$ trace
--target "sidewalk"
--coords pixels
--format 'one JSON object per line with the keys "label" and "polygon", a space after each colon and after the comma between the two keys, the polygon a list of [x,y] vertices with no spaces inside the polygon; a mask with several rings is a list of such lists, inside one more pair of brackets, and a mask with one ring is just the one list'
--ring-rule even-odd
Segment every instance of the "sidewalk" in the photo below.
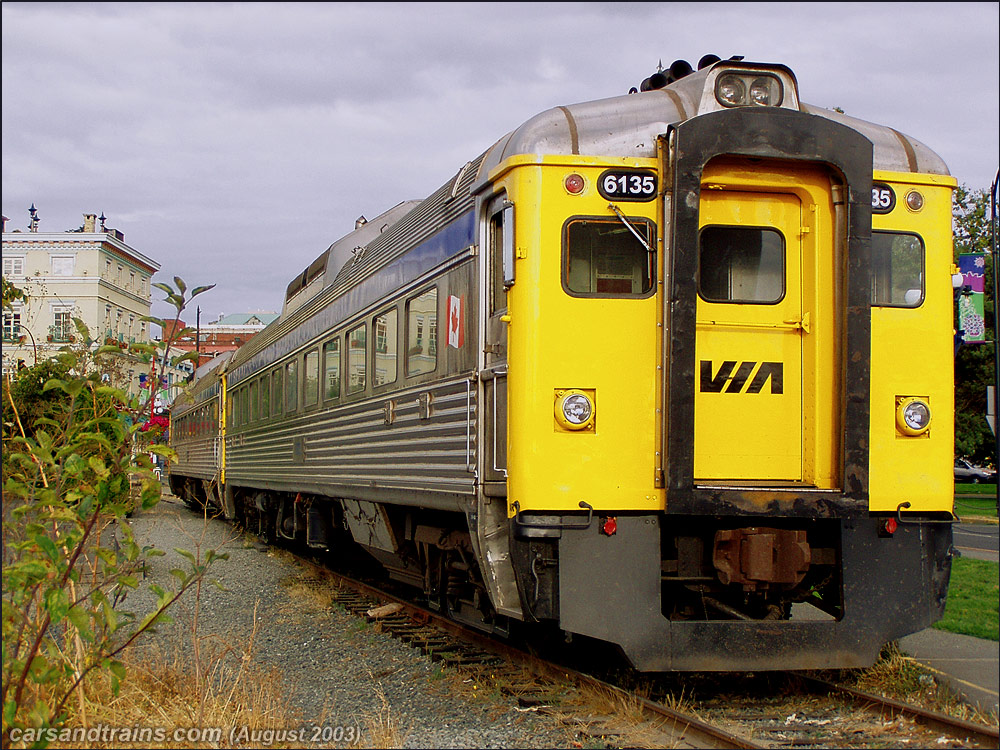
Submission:
{"label": "sidewalk", "polygon": [[996,642],[929,628],[898,640],[901,650],[930,669],[940,679],[969,702],[977,705],[984,711],[998,712],[998,683],[1000,679],[1000,645]]}

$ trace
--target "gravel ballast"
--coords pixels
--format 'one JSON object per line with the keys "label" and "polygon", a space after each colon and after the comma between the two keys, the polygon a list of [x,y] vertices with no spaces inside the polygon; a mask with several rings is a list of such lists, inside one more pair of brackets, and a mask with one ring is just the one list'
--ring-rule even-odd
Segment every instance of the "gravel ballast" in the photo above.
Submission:
{"label": "gravel ballast", "polygon": [[[208,575],[222,586],[202,585],[196,599],[193,589],[170,609],[175,623],[163,626],[140,647],[177,649],[185,660],[194,660],[193,625],[196,619],[201,660],[225,651],[238,662],[250,642],[254,674],[271,676],[257,679],[276,680],[290,714],[267,722],[274,730],[307,729],[293,744],[309,746],[314,738],[329,746],[380,746],[462,748],[524,747],[531,748],[576,746],[573,732],[551,715],[520,707],[516,698],[501,693],[470,674],[441,666],[430,658],[333,604],[323,588],[328,585],[286,551],[270,549],[218,519],[206,519],[169,494],[153,510],[138,512],[129,522],[140,546],[153,545],[167,554],[151,558],[145,582],[176,589],[176,582],[169,570],[190,567],[175,547],[203,556],[212,548],[229,556],[212,564]],[[141,614],[152,606],[152,597],[144,590],[131,594],[125,608]],[[360,742],[351,734],[360,730]]]}

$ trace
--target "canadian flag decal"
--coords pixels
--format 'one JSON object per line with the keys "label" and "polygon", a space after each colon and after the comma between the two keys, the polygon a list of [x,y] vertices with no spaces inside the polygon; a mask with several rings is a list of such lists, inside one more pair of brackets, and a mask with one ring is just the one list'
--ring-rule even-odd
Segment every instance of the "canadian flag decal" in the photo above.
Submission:
{"label": "canadian flag decal", "polygon": [[450,295],[448,301],[448,345],[455,348],[461,348],[464,344],[464,297]]}

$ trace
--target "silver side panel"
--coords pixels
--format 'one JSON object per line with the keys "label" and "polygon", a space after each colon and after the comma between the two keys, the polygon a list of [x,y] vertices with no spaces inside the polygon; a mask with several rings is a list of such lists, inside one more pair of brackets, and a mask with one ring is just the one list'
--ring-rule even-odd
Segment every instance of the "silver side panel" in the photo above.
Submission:
{"label": "silver side panel", "polygon": [[252,429],[227,437],[227,483],[290,492],[310,492],[335,497],[371,497],[375,490],[394,490],[390,502],[405,502],[405,489],[421,494],[421,506],[460,511],[476,495],[477,407],[474,384],[467,377],[395,393],[391,398],[377,397],[356,404],[308,412],[262,429]]}
{"label": "silver side panel", "polygon": [[205,437],[187,439],[175,442],[172,446],[178,455],[178,460],[170,466],[170,474],[213,480],[218,478],[220,466],[220,437]]}

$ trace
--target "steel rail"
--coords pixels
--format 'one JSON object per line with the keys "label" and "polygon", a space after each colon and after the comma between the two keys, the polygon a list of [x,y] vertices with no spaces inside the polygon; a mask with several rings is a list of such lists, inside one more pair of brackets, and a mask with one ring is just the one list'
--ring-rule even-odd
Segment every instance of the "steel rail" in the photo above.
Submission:
{"label": "steel rail", "polygon": [[1000,733],[998,729],[977,724],[938,713],[933,712],[892,699],[834,683],[799,672],[788,672],[807,684],[824,691],[845,693],[858,702],[873,704],[893,715],[902,715],[931,729],[959,736],[975,743],[974,747],[997,748],[1000,743]]}

